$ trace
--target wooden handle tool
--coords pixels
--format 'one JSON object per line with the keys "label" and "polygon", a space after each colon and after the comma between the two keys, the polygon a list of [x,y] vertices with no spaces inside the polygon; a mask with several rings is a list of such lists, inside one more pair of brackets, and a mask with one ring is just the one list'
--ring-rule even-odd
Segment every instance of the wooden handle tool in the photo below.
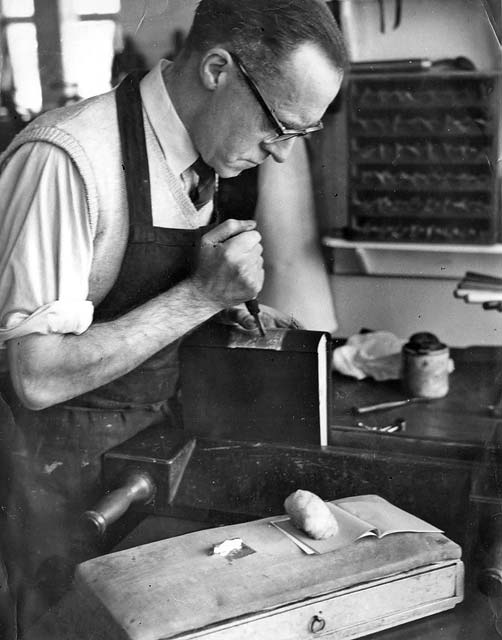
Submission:
{"label": "wooden handle tool", "polygon": [[265,337],[266,334],[259,315],[260,313],[260,309],[258,301],[254,299],[245,303],[246,307],[249,312],[253,317],[261,336]]}

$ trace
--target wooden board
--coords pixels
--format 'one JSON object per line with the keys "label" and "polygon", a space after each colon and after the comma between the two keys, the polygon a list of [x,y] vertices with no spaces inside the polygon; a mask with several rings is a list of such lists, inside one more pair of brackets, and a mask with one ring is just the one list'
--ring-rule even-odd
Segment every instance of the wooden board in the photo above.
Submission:
{"label": "wooden board", "polygon": [[[213,638],[231,639],[272,637],[290,639],[291,635],[278,635],[261,619],[277,615],[278,628],[304,627],[317,616],[329,615],[331,628],[339,634],[348,622],[339,627],[343,610],[347,621],[352,614],[356,628],[366,629],[367,622],[388,616],[389,625],[438,610],[438,606],[451,607],[462,598],[460,548],[440,534],[395,534],[380,540],[364,539],[351,546],[328,554],[307,556],[269,523],[270,518],[253,522],[207,530],[181,536],[97,558],[78,566],[75,586],[78,594],[92,616],[94,639],[156,640],[178,637],[198,637],[216,629],[227,634]],[[209,553],[215,543],[238,536],[256,552],[233,561]],[[245,635],[240,625],[253,622],[252,635]],[[428,577],[418,577],[440,569],[445,569]],[[336,604],[328,606],[327,602],[343,596]],[[335,638],[360,637],[356,635],[334,635]],[[375,589],[369,599],[367,589]],[[409,578],[410,582],[394,583]]]}

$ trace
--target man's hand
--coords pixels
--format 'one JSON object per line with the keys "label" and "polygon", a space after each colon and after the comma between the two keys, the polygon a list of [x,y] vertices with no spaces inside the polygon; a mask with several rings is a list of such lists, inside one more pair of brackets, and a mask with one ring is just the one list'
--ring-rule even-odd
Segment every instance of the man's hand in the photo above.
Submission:
{"label": "man's hand", "polygon": [[231,307],[256,297],[263,285],[264,276],[261,237],[257,231],[255,221],[228,220],[208,232],[202,237],[197,267],[191,278],[192,283],[200,293],[212,302],[225,307]]}
{"label": "man's hand", "polygon": [[[260,304],[260,318],[265,329],[285,328],[286,329],[299,329],[303,328],[299,322],[292,316],[284,313],[274,308]],[[243,304],[232,308],[226,309],[219,314],[216,319],[223,324],[229,324],[236,325],[247,330],[257,330],[256,324],[253,317]]]}

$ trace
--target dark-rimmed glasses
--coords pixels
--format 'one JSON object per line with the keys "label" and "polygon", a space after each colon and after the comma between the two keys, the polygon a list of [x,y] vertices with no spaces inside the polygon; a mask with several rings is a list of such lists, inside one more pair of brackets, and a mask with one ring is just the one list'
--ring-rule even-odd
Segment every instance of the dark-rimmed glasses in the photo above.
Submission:
{"label": "dark-rimmed glasses", "polygon": [[296,137],[304,136],[323,129],[322,122],[303,129],[294,129],[285,127],[276,116],[273,110],[264,98],[257,85],[236,54],[229,52],[232,58],[263,110],[275,131],[275,133],[268,136],[262,141],[267,144],[284,141]]}

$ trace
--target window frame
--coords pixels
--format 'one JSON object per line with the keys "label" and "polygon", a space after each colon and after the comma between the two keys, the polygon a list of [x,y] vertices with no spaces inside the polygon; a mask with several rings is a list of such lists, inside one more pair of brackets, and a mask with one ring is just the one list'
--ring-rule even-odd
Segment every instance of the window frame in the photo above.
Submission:
{"label": "window frame", "polygon": [[[42,111],[59,106],[64,96],[67,85],[65,74],[63,56],[65,55],[62,45],[62,32],[65,16],[64,0],[33,0],[34,12],[31,16],[3,16],[2,0],[0,0],[0,20],[4,38],[8,26],[12,24],[33,24],[35,28],[38,54],[37,64],[42,94]],[[117,12],[95,13],[84,13],[74,12],[78,21],[111,21],[117,24],[120,19],[121,1],[119,5]]]}

